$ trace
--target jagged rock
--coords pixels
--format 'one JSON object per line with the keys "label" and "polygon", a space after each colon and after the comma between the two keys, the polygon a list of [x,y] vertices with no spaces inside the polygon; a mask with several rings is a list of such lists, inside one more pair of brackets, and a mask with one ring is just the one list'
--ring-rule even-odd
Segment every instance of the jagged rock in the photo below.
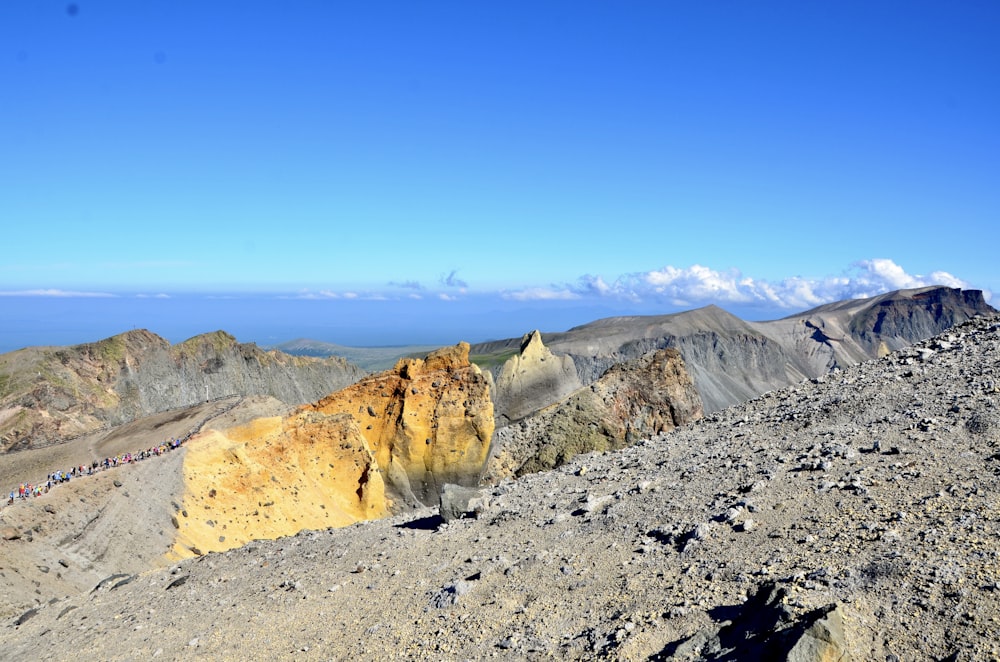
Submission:
{"label": "jagged rock", "polygon": [[556,356],[544,345],[539,331],[535,330],[522,338],[519,352],[506,361],[495,379],[494,402],[495,414],[500,425],[519,420],[553,403],[561,400],[582,386],[572,359],[567,356]]}
{"label": "jagged rock", "polygon": [[21,531],[16,527],[7,525],[5,526],[0,526],[0,538],[9,541],[17,540],[21,538]]}
{"label": "jagged rock", "polygon": [[669,645],[652,659],[678,661],[767,660],[781,660],[785,662],[849,662],[853,659],[848,651],[841,608],[833,603],[796,618],[783,604],[789,595],[787,589],[769,581],[761,584],[743,605],[727,611],[727,618],[714,628],[705,628],[688,637]]}
{"label": "jagged rock", "polygon": [[581,453],[619,449],[632,444],[640,439],[664,433],[702,417],[703,413],[699,396],[678,352],[672,349],[663,349],[613,367],[600,379],[589,387],[577,390],[563,402],[523,421],[497,431],[484,479],[492,482],[512,475],[521,475],[558,466]]}
{"label": "jagged rock", "polygon": [[789,662],[849,662],[853,659],[847,650],[847,643],[845,639],[842,609],[836,605],[831,605],[813,615],[817,617],[805,630],[793,644],[785,659]]}
{"label": "jagged rock", "polygon": [[[465,342],[430,353],[425,359],[402,358],[393,370],[372,375],[303,409],[329,413],[343,413],[355,416],[361,425],[361,432],[385,476],[390,495],[409,505],[436,505],[441,484],[450,483],[470,486],[476,484],[485,462],[494,427],[492,403],[487,382],[478,367],[469,362],[469,344]],[[367,412],[374,409],[375,417]]]}

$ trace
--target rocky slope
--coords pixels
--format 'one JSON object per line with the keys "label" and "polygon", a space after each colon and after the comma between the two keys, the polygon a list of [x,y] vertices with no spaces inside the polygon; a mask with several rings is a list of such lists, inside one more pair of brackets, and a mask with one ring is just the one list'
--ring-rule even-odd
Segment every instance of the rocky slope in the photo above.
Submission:
{"label": "rocky slope", "polygon": [[272,396],[290,405],[313,401],[362,377],[364,372],[340,358],[318,359],[292,356],[273,351],[266,352],[251,344],[241,344],[222,331],[195,337],[173,346],[162,338],[142,329],[122,334],[94,343],[58,348],[34,347],[0,355],[0,444],[4,451],[41,447],[100,430],[104,430],[158,412],[177,409],[223,397],[263,395]]}
{"label": "rocky slope", "polygon": [[[252,545],[142,572],[130,570],[75,594],[41,593],[3,624],[4,654],[14,659],[378,659],[615,659],[976,660],[1000,657],[1000,555],[995,540],[1000,522],[1000,320],[979,318],[914,347],[785,388],[617,452],[580,456],[555,471],[533,474],[489,488],[472,517],[441,524],[434,509]],[[96,501],[104,488],[135,507],[134,467],[124,469],[117,488],[84,479],[69,488]],[[5,577],[27,572],[37,542],[0,539]],[[57,492],[5,510],[4,519],[53,502]],[[40,578],[71,570],[74,558],[57,556]],[[54,508],[59,513],[80,503],[76,494]],[[121,511],[122,526],[138,519]]]}
{"label": "rocky slope", "polygon": [[[997,312],[985,302],[982,292],[939,287],[895,291],[872,298],[837,302],[771,322],[745,322],[715,306],[670,315],[606,318],[560,333],[544,334],[545,343],[555,355],[572,357],[582,383],[589,385],[613,365],[657,349],[671,346],[679,350],[702,398],[706,411],[712,412],[806,378],[816,378],[838,367],[846,367],[942,332],[977,315],[991,315]],[[473,346],[474,354],[487,355],[508,352],[518,344],[515,339]]]}
{"label": "rocky slope", "polygon": [[[490,456],[483,478],[489,482],[557,467],[581,453],[621,449],[642,439],[667,432],[701,418],[703,411],[700,399],[678,351],[664,348],[614,366],[589,387],[579,388],[555,404],[496,430]],[[541,341],[536,331],[525,344],[540,354]],[[528,361],[516,362],[512,359],[510,363],[522,368]],[[552,364],[560,361],[548,353]],[[511,373],[505,364],[502,375]],[[572,364],[568,357],[562,357],[562,361]]]}
{"label": "rocky slope", "polygon": [[145,569],[151,564],[233,549],[254,540],[280,538],[307,529],[341,526],[436,502],[441,483],[475,485],[483,469],[493,427],[492,408],[484,377],[468,360],[467,343],[434,351],[424,359],[401,359],[393,370],[365,378],[352,386],[290,412],[275,399],[233,398],[143,419],[103,435],[92,435],[70,443],[5,456],[0,472],[8,481],[42,483],[47,472],[79,465],[90,467],[93,459],[139,451],[176,436],[187,441],[167,458],[152,458],[54,486],[49,494],[16,503],[4,511],[0,526],[14,540],[30,543],[24,548],[0,545],[0,569],[13,566],[14,572],[0,588],[0,606],[21,604],[35,594],[59,595],[83,589],[103,578],[106,569],[124,572]]}

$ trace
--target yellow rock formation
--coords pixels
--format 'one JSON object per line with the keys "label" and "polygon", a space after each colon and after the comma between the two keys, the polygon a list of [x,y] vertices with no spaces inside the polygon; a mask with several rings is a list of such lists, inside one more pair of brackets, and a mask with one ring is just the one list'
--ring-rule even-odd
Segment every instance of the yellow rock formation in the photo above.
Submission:
{"label": "yellow rock formation", "polygon": [[386,501],[383,478],[354,420],[350,416],[304,411],[287,418],[264,418],[224,432],[211,431],[189,441],[184,462],[185,496],[175,519],[177,530],[173,554],[178,558],[239,547],[254,539],[268,539],[291,535],[305,529],[323,529],[387,515],[390,504]]}
{"label": "yellow rock formation", "polygon": [[238,547],[252,540],[290,536],[302,530],[341,526],[389,514],[396,498],[410,506],[435,503],[442,483],[475,484],[484,466],[493,432],[493,408],[487,383],[478,367],[468,362],[469,344],[462,343],[430,354],[426,359],[401,359],[393,370],[371,376],[312,405],[305,405],[288,417],[259,418],[246,425],[222,431],[209,431],[189,441],[184,462],[185,495],[175,518],[177,533],[172,555],[177,558]]}
{"label": "yellow rock formation", "polygon": [[380,467],[385,469],[389,489],[410,505],[436,503],[439,486],[444,483],[475,484],[485,463],[494,427],[492,403],[487,382],[477,366],[469,362],[469,344],[464,342],[432,352],[424,359],[401,359],[392,370],[368,377],[305,408],[329,414],[346,412],[355,418]]}

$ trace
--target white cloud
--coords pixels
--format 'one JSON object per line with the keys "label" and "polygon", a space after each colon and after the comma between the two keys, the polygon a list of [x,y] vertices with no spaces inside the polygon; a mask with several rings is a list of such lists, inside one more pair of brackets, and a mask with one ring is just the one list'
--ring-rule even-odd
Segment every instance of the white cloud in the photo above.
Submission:
{"label": "white cloud", "polygon": [[845,274],[819,278],[791,277],[778,281],[759,280],[742,274],[738,269],[719,271],[698,264],[683,268],[668,265],[659,270],[625,274],[609,285],[600,276],[584,275],[576,284],[561,290],[557,288],[533,288],[504,296],[520,299],[571,298],[567,295],[612,297],[632,301],[663,301],[678,306],[690,306],[710,303],[751,305],[755,304],[786,309],[804,309],[839,300],[874,296],[892,290],[917,288],[935,285],[970,289],[970,284],[947,272],[935,271],[926,276],[910,274],[890,259],[878,258],[855,262]]}
{"label": "white cloud", "polygon": [[100,292],[91,292],[73,291],[54,289],[36,289],[34,290],[8,291],[0,291],[0,296],[16,297],[42,297],[65,298],[117,298],[115,294]]}
{"label": "white cloud", "polygon": [[520,301],[557,300],[572,300],[582,298],[580,294],[569,289],[558,289],[550,288],[536,287],[517,291],[501,293],[502,298]]}
{"label": "white cloud", "polygon": [[[402,295],[398,293],[387,293],[379,291],[349,291],[341,292],[330,290],[322,290],[315,292],[304,290],[292,295],[279,295],[275,298],[284,299],[311,300],[339,300],[362,301],[399,301]],[[406,293],[405,298],[419,300],[425,298],[419,292]]]}
{"label": "white cloud", "polygon": [[631,291],[650,291],[658,295],[665,296],[682,304],[691,302],[708,300],[747,303],[752,301],[756,298],[752,280],[742,278],[737,270],[720,272],[697,264],[685,269],[668,266],[660,270],[632,275]]}
{"label": "white cloud", "polygon": [[280,296],[277,298],[286,298],[306,300],[324,300],[333,299],[352,298],[351,293],[343,294],[329,290],[321,290],[317,292],[303,290],[292,296]]}
{"label": "white cloud", "polygon": [[600,276],[584,275],[579,280],[580,285],[587,291],[594,294],[602,295],[611,294],[612,288]]}

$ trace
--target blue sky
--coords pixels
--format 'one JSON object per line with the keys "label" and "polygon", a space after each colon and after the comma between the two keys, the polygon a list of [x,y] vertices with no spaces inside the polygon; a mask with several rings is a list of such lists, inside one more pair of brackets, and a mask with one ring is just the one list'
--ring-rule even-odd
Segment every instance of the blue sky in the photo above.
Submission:
{"label": "blue sky", "polygon": [[223,327],[244,341],[273,342],[308,335],[346,344],[474,341],[539,329],[555,331],[605,315],[670,312],[714,302],[749,319],[777,317],[833,300],[932,283],[1000,291],[996,259],[1000,193],[1000,4],[992,2],[291,2],[86,1],[6,0],[0,7],[0,214],[4,236],[0,273],[0,352],[27,344],[83,342],[138,326],[175,340]]}

